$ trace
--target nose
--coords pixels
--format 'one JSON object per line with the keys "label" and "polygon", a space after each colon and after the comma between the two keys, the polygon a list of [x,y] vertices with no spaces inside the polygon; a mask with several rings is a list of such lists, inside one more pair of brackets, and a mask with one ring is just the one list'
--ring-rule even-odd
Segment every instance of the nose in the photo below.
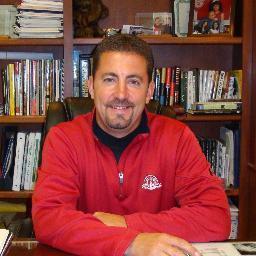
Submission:
{"label": "nose", "polygon": [[127,97],[127,86],[125,82],[126,81],[119,81],[116,86],[116,97],[120,99],[123,99]]}

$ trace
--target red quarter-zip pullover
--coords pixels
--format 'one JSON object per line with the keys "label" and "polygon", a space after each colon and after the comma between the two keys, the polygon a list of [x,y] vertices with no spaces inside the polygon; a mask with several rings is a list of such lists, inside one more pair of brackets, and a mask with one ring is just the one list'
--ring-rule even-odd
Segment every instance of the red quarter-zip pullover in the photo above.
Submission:
{"label": "red quarter-zip pullover", "polygon": [[[227,239],[230,231],[230,221],[229,208],[224,190],[219,179],[210,172],[210,165],[206,160],[195,137],[188,127],[182,123],[165,117],[147,113],[150,133],[138,134],[123,152],[118,163],[112,151],[98,140],[92,129],[92,113],[77,117],[72,121],[63,123],[51,129],[44,144],[42,165],[38,173],[38,179],[33,197],[32,213],[36,237],[39,241],[68,252],[80,255],[112,255],[121,256],[136,236],[142,232],[162,232],[177,236],[192,242],[214,241]],[[124,215],[128,228],[108,227],[92,215],[95,211],[99,211]]]}

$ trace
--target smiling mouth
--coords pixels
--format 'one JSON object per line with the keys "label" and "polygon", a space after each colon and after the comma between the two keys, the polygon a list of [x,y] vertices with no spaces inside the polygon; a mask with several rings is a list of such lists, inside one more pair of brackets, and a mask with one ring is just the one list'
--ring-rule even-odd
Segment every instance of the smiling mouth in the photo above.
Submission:
{"label": "smiling mouth", "polygon": [[113,109],[122,110],[129,108],[131,107],[129,106],[112,106]]}

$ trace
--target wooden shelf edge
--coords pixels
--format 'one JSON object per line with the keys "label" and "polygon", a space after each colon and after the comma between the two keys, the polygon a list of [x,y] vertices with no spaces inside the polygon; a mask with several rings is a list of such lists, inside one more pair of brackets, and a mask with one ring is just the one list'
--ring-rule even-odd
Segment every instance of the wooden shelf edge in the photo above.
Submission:
{"label": "wooden shelf edge", "polygon": [[[224,44],[230,45],[235,44],[242,44],[242,37],[221,36],[215,37],[211,36],[207,37],[199,37],[194,36],[188,37],[175,37],[170,35],[156,36],[153,35],[149,36],[139,36],[143,39],[150,44],[182,44],[186,45],[197,44],[203,45],[201,44],[215,44],[219,45]],[[74,45],[81,45],[88,44],[86,45],[94,44],[92,45],[97,44],[102,41],[102,38],[74,38],[73,41]]]}
{"label": "wooden shelf edge", "polygon": [[44,37],[43,39],[37,38],[7,38],[3,37],[5,38],[0,38],[0,46],[11,46],[9,45],[18,46],[33,46],[38,45],[36,46],[49,45],[64,45],[64,39],[62,38],[45,39]]}
{"label": "wooden shelf edge", "polygon": [[43,124],[45,121],[45,116],[0,116],[0,124],[10,124],[29,123],[34,124],[38,123],[39,124]]}
{"label": "wooden shelf edge", "polygon": [[[216,115],[199,115],[186,114],[182,115],[177,115],[176,119],[183,122],[188,122],[213,121],[241,121],[241,115],[233,114],[235,115],[225,115],[227,114],[220,115],[222,114]],[[45,116],[0,116],[0,124],[8,124],[29,123],[36,123],[43,124],[45,121]]]}
{"label": "wooden shelf edge", "polygon": [[33,192],[34,191],[0,191],[0,198],[2,199],[6,198],[9,199],[14,198],[12,199],[25,198],[32,198]]}
{"label": "wooden shelf edge", "polygon": [[182,115],[178,115],[177,118],[176,116],[177,120],[184,122],[192,122],[209,121],[241,121],[241,115],[239,114],[230,115],[228,114],[221,114],[215,115],[211,114],[205,115],[199,115],[186,114]]}

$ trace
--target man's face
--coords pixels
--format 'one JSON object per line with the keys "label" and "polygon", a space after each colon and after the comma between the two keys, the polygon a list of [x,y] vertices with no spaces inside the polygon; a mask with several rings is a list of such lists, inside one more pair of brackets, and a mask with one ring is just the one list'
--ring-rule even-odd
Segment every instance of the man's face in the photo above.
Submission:
{"label": "man's face", "polygon": [[90,93],[95,102],[96,112],[96,119],[98,124],[104,131],[113,136],[119,138],[124,137],[137,128],[140,122],[142,113],[146,103],[148,103],[153,92],[153,82],[149,83],[146,60],[142,57],[134,53],[109,51],[102,54],[100,58],[99,65],[94,78],[89,80],[89,87]]}

